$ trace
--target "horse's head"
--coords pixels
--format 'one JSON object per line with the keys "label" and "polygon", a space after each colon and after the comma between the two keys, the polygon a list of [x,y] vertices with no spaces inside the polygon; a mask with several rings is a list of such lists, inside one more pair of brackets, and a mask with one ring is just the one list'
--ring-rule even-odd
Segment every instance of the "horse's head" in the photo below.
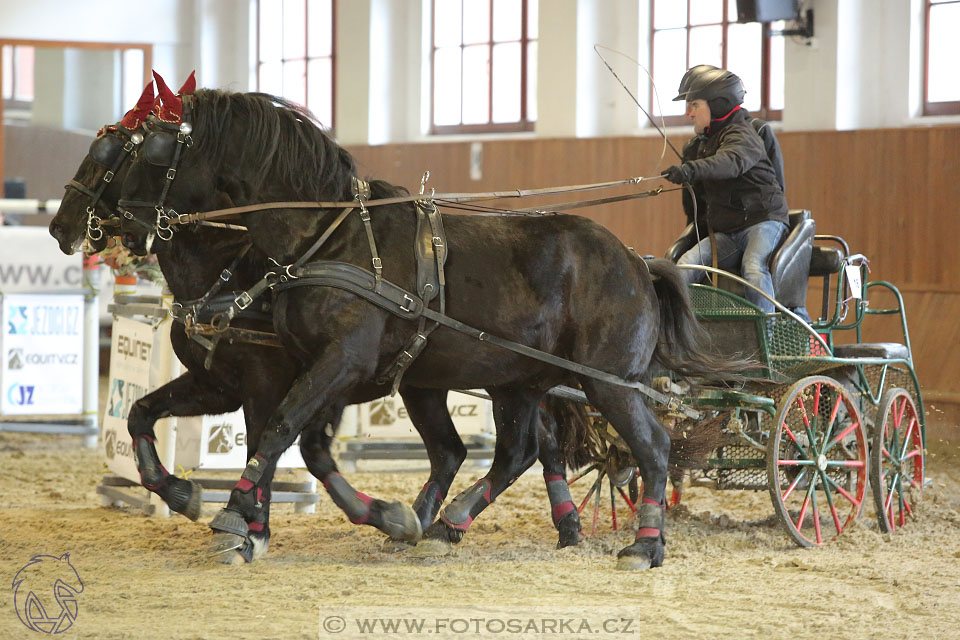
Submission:
{"label": "horse's head", "polygon": [[84,249],[90,253],[100,252],[106,246],[107,238],[100,224],[114,217],[122,182],[129,167],[129,159],[137,155],[138,147],[145,137],[140,126],[155,104],[152,82],[144,90],[135,108],[129,111],[119,123],[101,129],[70,183],[65,188],[65,194],[58,212],[49,225],[49,232],[58,241],[61,250],[68,255],[74,253],[84,239],[89,243]]}
{"label": "horse's head", "polygon": [[158,88],[158,101],[144,125],[146,133],[140,153],[130,167],[123,184],[119,206],[120,214],[120,234],[123,244],[137,255],[145,255],[153,249],[155,240],[168,241],[174,236],[171,224],[181,212],[202,210],[215,201],[220,202],[210,171],[202,160],[189,151],[193,144],[193,123],[192,119],[195,83],[193,73],[177,94],[173,94],[158,74],[154,73]]}

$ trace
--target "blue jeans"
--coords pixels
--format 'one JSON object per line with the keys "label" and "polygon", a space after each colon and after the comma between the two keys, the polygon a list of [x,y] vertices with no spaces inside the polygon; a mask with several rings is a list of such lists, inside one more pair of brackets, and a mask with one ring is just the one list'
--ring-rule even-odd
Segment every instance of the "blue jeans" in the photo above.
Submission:
{"label": "blue jeans", "polygon": [[[738,260],[740,262],[742,277],[751,284],[757,287],[773,299],[774,295],[772,280],[767,263],[771,252],[776,248],[787,231],[787,225],[778,221],[765,221],[732,233],[716,233],[718,268],[736,273]],[[711,240],[707,236],[694,247],[681,256],[677,265],[697,265],[710,266],[712,262]],[[776,310],[772,303],[751,288],[745,287],[745,298],[766,313],[772,313]],[[697,283],[705,279],[705,272],[684,269],[681,273],[688,284]]]}

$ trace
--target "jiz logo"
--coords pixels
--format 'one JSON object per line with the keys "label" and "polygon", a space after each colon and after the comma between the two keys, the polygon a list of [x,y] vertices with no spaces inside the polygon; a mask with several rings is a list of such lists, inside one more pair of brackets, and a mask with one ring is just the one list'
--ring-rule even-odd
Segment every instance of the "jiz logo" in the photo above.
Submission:
{"label": "jiz logo", "polygon": [[34,404],[34,393],[35,387],[31,385],[12,384],[7,391],[7,400],[11,405],[26,406]]}
{"label": "jiz logo", "polygon": [[27,332],[27,306],[9,306],[8,329],[9,335],[25,335]]}
{"label": "jiz logo", "polygon": [[22,623],[32,631],[48,634],[59,634],[70,628],[78,615],[78,604],[77,597],[84,589],[83,583],[69,559],[69,552],[61,556],[39,555],[33,557],[16,575],[12,584],[16,613]]}

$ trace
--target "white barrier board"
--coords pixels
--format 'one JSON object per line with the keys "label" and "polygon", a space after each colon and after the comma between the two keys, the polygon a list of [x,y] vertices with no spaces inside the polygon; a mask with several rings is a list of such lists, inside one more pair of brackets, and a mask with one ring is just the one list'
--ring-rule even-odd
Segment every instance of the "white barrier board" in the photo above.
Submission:
{"label": "white barrier board", "polygon": [[83,410],[83,381],[84,301],[82,295],[11,294],[2,296],[2,331],[0,335],[0,352],[3,358],[0,376],[0,414],[15,415],[80,414]]}
{"label": "white barrier board", "polygon": [[[154,350],[156,333],[151,325],[118,316],[114,321],[111,345],[110,370],[107,398],[102,424],[102,439],[107,466],[114,472],[128,479],[139,482],[139,476],[127,427],[127,420],[132,404],[150,391],[150,361]],[[157,451],[164,451],[161,441],[165,431],[158,426],[154,427],[158,437]],[[167,336],[162,335],[162,339],[169,340]]]}
{"label": "white barrier board", "polygon": [[66,255],[59,250],[57,242],[51,237],[46,227],[26,226],[0,226],[0,293],[75,291],[82,288],[82,254]]}
{"label": "white barrier board", "polygon": [[[239,410],[233,413],[180,419],[177,427],[176,458],[177,464],[189,469],[195,468],[206,469],[241,469],[245,467],[248,459],[255,452],[247,450],[246,441],[246,429],[243,411]],[[278,468],[307,468],[299,452],[299,437],[294,443],[281,457],[278,463]]]}
{"label": "white barrier board", "polygon": [[[392,440],[403,439],[420,439],[399,395],[392,397],[385,397],[359,406],[358,437]],[[495,432],[491,401],[457,392],[449,392],[447,399],[447,405],[458,433],[462,435],[473,435]]]}

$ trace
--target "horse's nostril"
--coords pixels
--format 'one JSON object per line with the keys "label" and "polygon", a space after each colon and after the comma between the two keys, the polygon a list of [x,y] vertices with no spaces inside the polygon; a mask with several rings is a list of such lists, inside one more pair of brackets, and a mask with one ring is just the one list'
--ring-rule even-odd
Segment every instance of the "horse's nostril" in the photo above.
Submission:
{"label": "horse's nostril", "polygon": [[129,247],[133,246],[136,241],[136,235],[129,233],[124,234],[122,239],[124,245]]}

